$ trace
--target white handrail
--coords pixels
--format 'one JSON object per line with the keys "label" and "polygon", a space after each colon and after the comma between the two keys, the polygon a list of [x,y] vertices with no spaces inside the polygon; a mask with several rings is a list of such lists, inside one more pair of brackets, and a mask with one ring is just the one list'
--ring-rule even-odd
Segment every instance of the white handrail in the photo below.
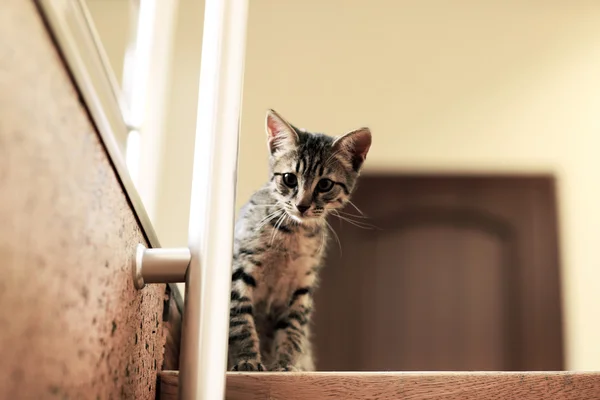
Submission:
{"label": "white handrail", "polygon": [[186,291],[181,343],[179,396],[184,400],[219,400],[224,398],[227,357],[228,328],[234,218],[234,210],[240,118],[248,8],[248,0],[206,0],[200,80],[189,231],[189,244],[191,259],[186,278]]}

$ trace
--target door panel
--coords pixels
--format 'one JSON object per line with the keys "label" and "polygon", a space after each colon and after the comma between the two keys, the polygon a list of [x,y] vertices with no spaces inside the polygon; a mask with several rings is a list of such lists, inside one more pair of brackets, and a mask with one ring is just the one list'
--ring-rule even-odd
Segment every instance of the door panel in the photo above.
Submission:
{"label": "door panel", "polygon": [[[373,294],[362,299],[376,312],[365,314],[361,326],[365,337],[371,332],[371,338],[364,350],[365,368],[370,369],[396,369],[400,363],[404,368],[445,370],[464,369],[475,363],[482,369],[491,369],[504,363],[505,335],[503,320],[504,303],[503,292],[502,243],[496,238],[477,231],[433,226],[416,228],[398,232],[382,233],[373,239],[374,265],[378,266],[373,275]],[[389,301],[387,292],[375,289],[385,287],[388,282],[395,282],[396,288],[389,308],[379,307]],[[375,343],[393,343],[402,358],[398,360],[396,354]],[[429,246],[435,251],[421,251]],[[482,300],[474,304],[473,299],[478,298]],[[394,318],[385,318],[391,313]],[[478,251],[469,252],[470,247]],[[457,328],[447,330],[450,325]]]}
{"label": "door panel", "polygon": [[333,223],[343,244],[341,253],[332,245],[319,290],[316,295],[316,340],[318,368],[322,370],[514,370],[539,369],[554,370],[562,368],[562,343],[556,223],[553,180],[548,177],[448,177],[364,176],[353,202],[366,213],[377,229],[365,230],[346,223]]}

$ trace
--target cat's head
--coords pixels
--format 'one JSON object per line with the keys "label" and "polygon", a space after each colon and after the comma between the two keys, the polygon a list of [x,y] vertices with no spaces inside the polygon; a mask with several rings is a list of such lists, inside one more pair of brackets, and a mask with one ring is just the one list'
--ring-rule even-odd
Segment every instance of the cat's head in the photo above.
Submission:
{"label": "cat's head", "polygon": [[266,118],[266,127],[270,157],[271,187],[274,196],[290,217],[297,222],[307,224],[322,221],[330,211],[344,207],[349,200],[371,144],[371,131],[367,128],[361,128],[337,137],[307,132],[294,127],[273,110],[268,110]]}

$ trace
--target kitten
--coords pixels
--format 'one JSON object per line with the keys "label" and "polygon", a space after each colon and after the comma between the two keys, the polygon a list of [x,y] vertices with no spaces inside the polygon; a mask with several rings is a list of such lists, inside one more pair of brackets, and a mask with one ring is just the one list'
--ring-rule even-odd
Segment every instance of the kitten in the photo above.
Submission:
{"label": "kitten", "polygon": [[321,134],[313,134],[293,127],[274,111],[269,110],[265,119],[270,155],[270,180],[250,200],[242,209],[235,227],[229,337],[229,367],[236,371],[264,371],[266,366],[270,371],[314,371],[310,340],[310,322],[313,305],[312,296],[316,286],[327,239],[326,216],[330,211],[341,208],[348,202],[371,143],[371,134],[369,128],[362,128],[337,138]]}

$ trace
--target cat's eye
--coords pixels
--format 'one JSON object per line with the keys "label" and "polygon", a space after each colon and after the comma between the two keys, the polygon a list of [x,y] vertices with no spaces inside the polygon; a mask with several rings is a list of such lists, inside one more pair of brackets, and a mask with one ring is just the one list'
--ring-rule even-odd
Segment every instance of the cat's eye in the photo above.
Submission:
{"label": "cat's eye", "polygon": [[321,192],[326,192],[330,191],[333,187],[334,183],[330,180],[325,178],[319,181],[317,185],[317,190]]}
{"label": "cat's eye", "polygon": [[293,188],[297,186],[297,176],[291,173],[285,173],[283,176],[283,181],[285,185],[291,188]]}

